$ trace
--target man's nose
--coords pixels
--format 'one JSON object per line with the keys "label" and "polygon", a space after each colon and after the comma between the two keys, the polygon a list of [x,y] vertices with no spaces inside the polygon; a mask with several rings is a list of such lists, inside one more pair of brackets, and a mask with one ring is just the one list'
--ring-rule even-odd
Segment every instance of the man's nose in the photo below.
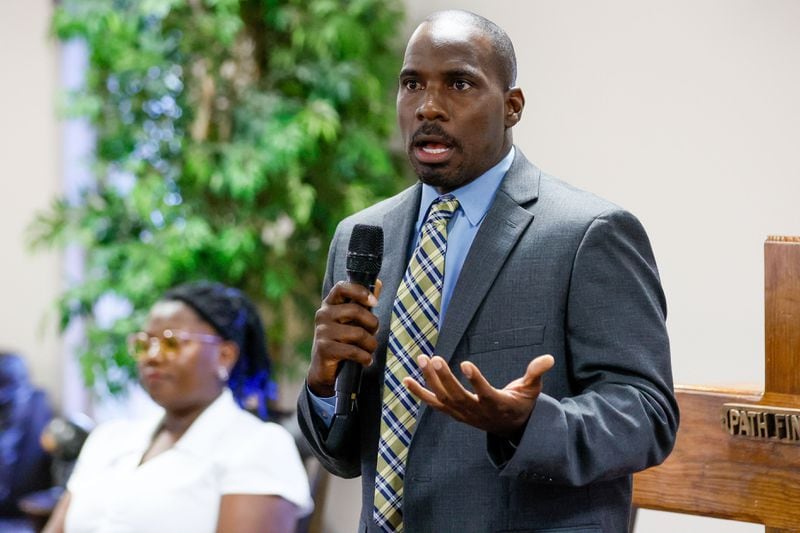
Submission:
{"label": "man's nose", "polygon": [[424,94],[423,99],[416,111],[416,119],[421,120],[431,121],[438,120],[448,120],[449,116],[444,102],[438,90],[434,89],[429,89]]}

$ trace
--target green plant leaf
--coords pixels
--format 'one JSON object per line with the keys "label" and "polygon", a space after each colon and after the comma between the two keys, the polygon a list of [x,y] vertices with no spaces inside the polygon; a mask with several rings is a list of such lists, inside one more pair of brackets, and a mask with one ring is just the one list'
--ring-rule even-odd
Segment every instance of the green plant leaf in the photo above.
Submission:
{"label": "green plant leaf", "polygon": [[[70,282],[56,303],[61,329],[80,319],[86,332],[79,365],[88,388],[99,393],[121,393],[137,371],[124,346],[127,333],[140,327],[152,303],[170,286],[194,279],[213,279],[244,289],[264,313],[276,370],[296,373],[308,358],[328,244],[339,219],[404,187],[399,156],[389,150],[394,121],[394,95],[401,54],[394,37],[402,22],[401,0],[63,0],[53,12],[52,33],[59,41],[84,40],[90,64],[85,86],[62,96],[59,113],[66,119],[82,118],[90,122],[96,137],[91,182],[74,196],[57,198],[31,222],[27,236],[33,246],[55,248],[77,245],[84,251],[84,273],[80,281]],[[98,304],[111,296],[130,305],[130,311],[109,321]]]}

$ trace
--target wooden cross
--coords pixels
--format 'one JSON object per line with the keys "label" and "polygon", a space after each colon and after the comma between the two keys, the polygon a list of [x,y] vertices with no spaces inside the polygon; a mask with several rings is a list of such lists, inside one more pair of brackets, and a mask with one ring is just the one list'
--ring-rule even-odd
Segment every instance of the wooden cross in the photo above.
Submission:
{"label": "wooden cross", "polygon": [[681,421],[674,450],[664,464],[634,475],[634,506],[638,507],[764,524],[768,533],[800,531],[800,237],[770,237],[765,244],[765,349],[766,371],[764,392],[677,386],[676,393],[681,412]]}

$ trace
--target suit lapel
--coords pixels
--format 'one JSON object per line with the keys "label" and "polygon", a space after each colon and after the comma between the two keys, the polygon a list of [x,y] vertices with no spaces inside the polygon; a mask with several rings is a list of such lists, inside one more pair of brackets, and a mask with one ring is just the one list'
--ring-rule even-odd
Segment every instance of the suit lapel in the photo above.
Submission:
{"label": "suit lapel", "polygon": [[[418,184],[404,191],[402,198],[383,216],[383,227],[385,236],[384,251],[380,275],[383,286],[376,313],[381,324],[385,324],[386,328],[381,328],[382,334],[378,340],[380,345],[387,342],[393,304],[400,283],[407,267],[409,243],[413,232],[413,227],[418,214],[421,191],[421,186]],[[376,353],[384,352],[379,349]]]}
{"label": "suit lapel", "polygon": [[537,198],[540,173],[536,167],[529,163],[517,148],[517,154],[470,248],[452,296],[436,347],[436,354],[447,360],[451,358],[472,319],[514,246],[533,219],[533,214],[524,207]]}

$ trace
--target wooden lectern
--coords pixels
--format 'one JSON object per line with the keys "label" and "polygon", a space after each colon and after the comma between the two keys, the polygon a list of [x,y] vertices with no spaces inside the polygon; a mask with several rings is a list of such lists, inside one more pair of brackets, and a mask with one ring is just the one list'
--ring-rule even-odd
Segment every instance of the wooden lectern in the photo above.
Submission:
{"label": "wooden lectern", "polygon": [[764,524],[768,533],[800,532],[800,237],[770,237],[765,244],[765,341],[766,375],[764,392],[717,389],[698,387],[675,387],[681,414],[681,422],[674,450],[664,464],[634,475],[634,507],[676,512]]}

